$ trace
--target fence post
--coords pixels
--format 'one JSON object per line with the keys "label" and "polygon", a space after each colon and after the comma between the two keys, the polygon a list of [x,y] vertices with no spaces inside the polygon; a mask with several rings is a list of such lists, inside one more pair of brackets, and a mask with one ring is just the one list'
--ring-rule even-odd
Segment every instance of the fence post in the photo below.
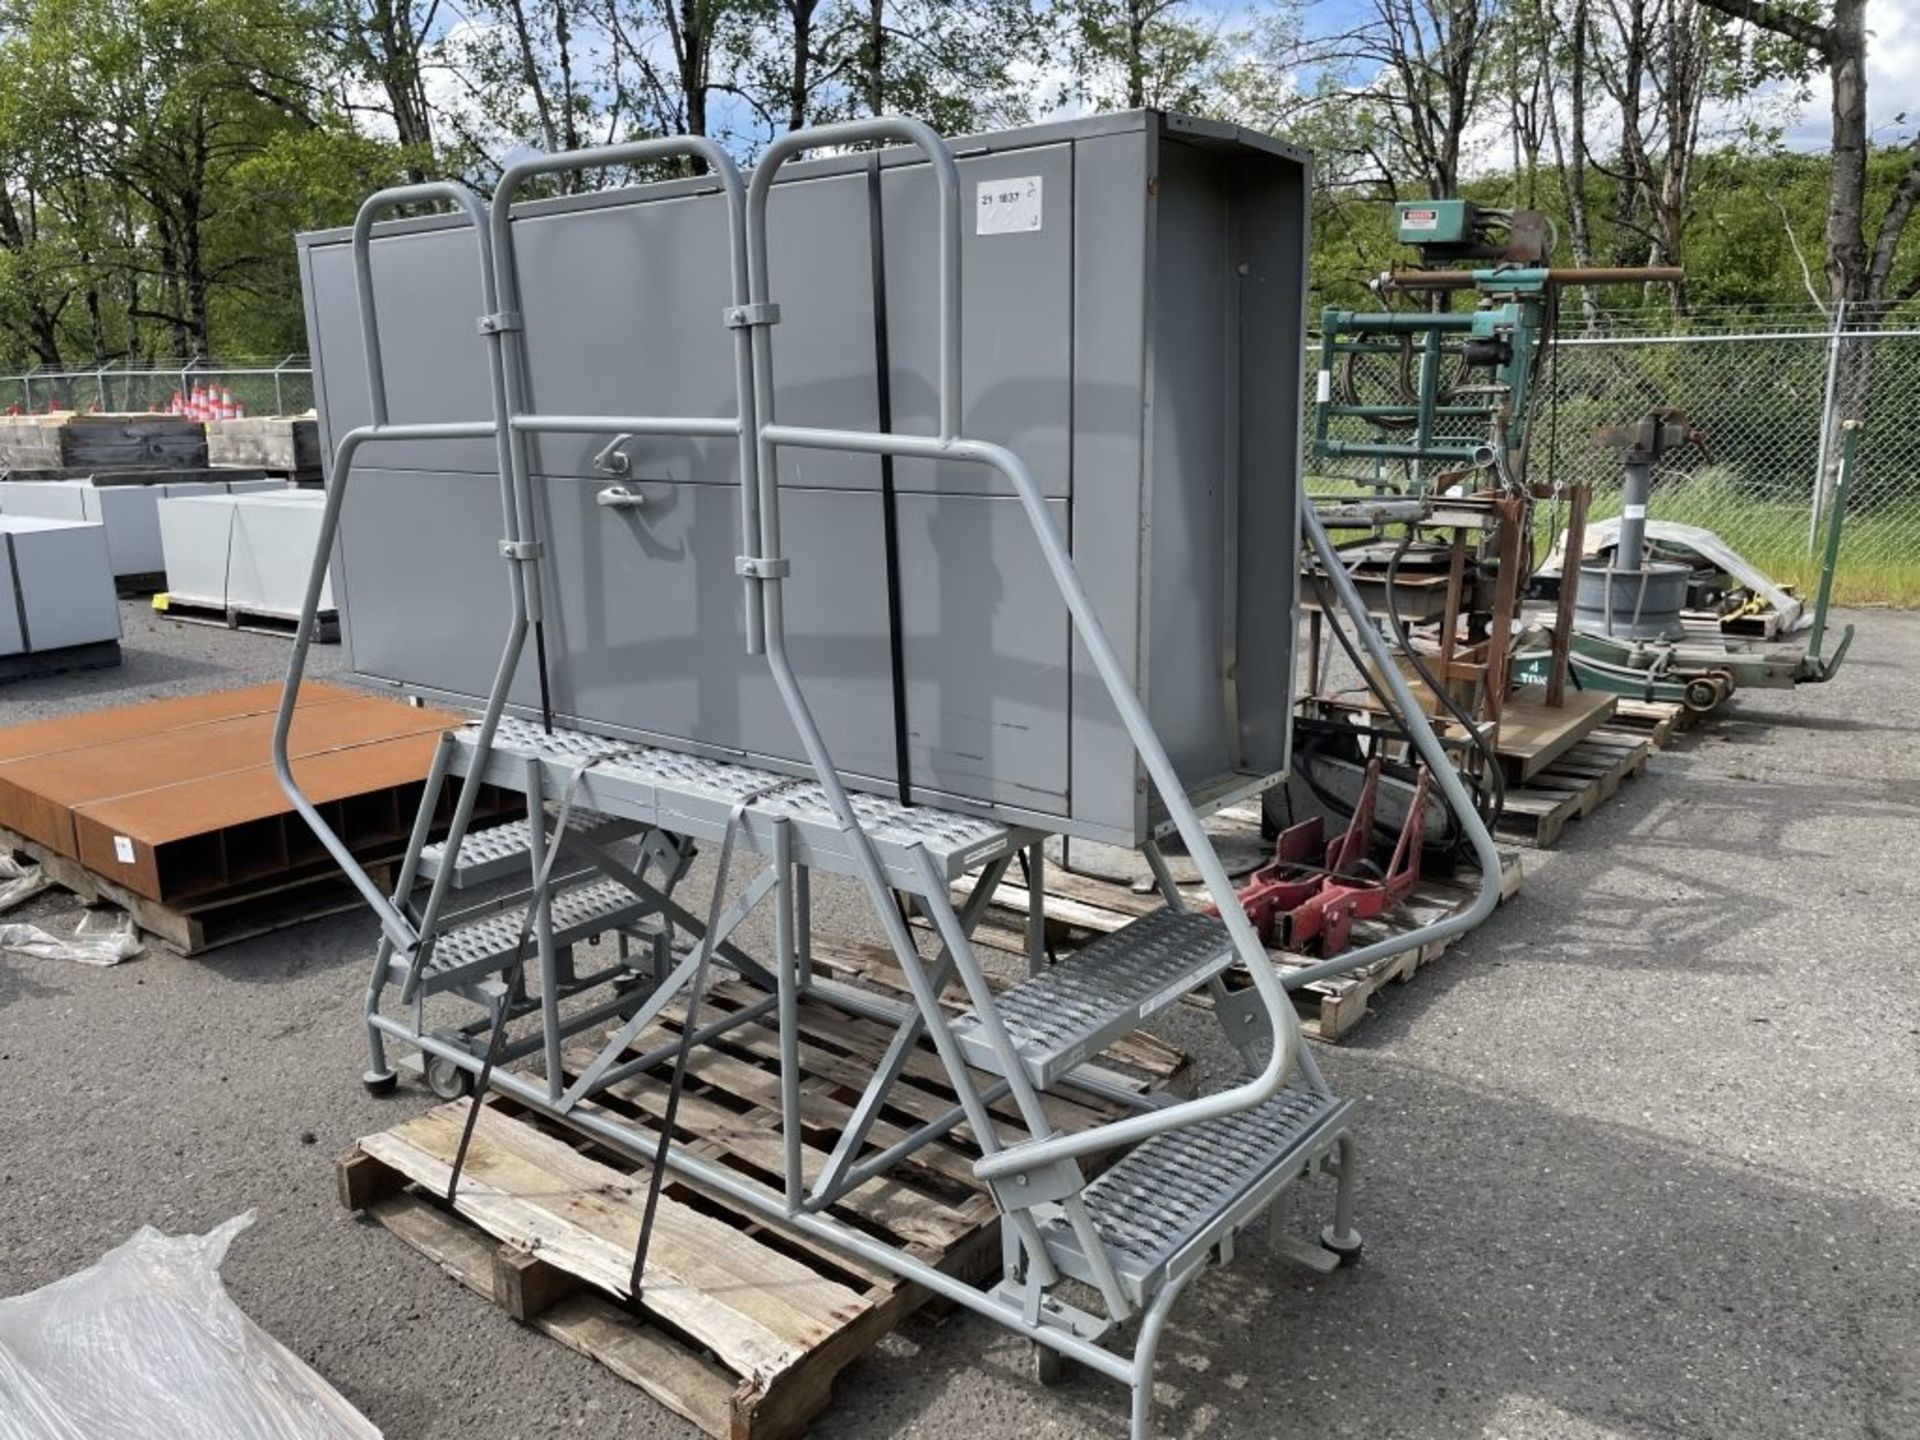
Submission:
{"label": "fence post", "polygon": [[1814,552],[1827,484],[1827,470],[1835,417],[1837,377],[1847,303],[1844,298],[1837,301],[1829,341],[1829,350],[1820,420],[1820,429],[1815,470],[1811,490],[1811,501],[1806,546],[1809,556]]}

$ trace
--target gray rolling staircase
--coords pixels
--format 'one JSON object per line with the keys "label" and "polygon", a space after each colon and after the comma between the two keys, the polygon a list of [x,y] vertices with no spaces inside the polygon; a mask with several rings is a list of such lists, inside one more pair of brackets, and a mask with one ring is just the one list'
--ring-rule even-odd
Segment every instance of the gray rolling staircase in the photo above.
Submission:
{"label": "gray rolling staircase", "polygon": [[[1268,1212],[1287,1189],[1332,1150],[1351,1144],[1347,1134],[1348,1105],[1330,1093],[1309,1061],[1285,1088],[1257,1106],[1155,1135],[1136,1145],[1077,1193],[1111,1274],[1131,1306],[1144,1308],[1213,1259],[1231,1256],[1233,1235]],[[1050,1088],[1158,1012],[1216,980],[1237,960],[1226,926],[1216,917],[1168,908],[1134,921],[997,995],[995,1009],[1022,1070],[1037,1089]],[[1100,1282],[1100,1268],[1087,1253],[1088,1228],[1075,1226],[1062,1206],[1042,1204],[1033,1209],[1048,1257],[1065,1274],[1092,1285]],[[977,1011],[957,1016],[952,1028],[970,1065],[1004,1075],[1006,1067]],[[1318,1257],[1290,1250],[1327,1268],[1358,1253],[1359,1242],[1345,1216],[1350,1194]],[[1327,1165],[1335,1175],[1346,1169],[1343,1161]]]}

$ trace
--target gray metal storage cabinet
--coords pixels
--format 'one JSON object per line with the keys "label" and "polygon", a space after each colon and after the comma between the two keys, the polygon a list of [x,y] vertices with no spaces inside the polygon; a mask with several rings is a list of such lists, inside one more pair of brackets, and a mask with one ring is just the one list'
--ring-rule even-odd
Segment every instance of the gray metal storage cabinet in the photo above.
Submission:
{"label": "gray metal storage cabinet", "polygon": [[[957,141],[963,200],[963,434],[1016,450],[1044,489],[1104,625],[1192,795],[1205,802],[1249,792],[1285,770],[1289,733],[1309,171],[1305,153],[1233,127],[1141,111]],[[983,466],[880,458],[785,449],[779,471],[790,650],[838,767],[853,785],[1082,836],[1135,845],[1158,823],[1132,745],[1072,631],[1017,498]],[[528,440],[540,506],[549,668],[555,717],[575,727],[800,771],[801,750],[761,659],[744,651],[737,477],[731,440],[629,440],[627,474],[595,468],[605,437],[545,434]],[[548,415],[733,413],[724,210],[711,184],[695,179],[527,204],[514,212],[531,409]],[[783,423],[924,433],[935,427],[936,307],[933,188],[924,162],[906,150],[791,165],[774,188],[770,218],[779,416]],[[491,441],[386,444],[363,454],[344,510],[334,572],[352,670],[435,699],[475,700],[487,691],[508,619],[497,472]],[[471,421],[490,414],[472,231],[427,217],[380,227],[370,249],[392,422]],[[300,257],[326,448],[370,418],[347,231],[301,236]],[[908,743],[895,744],[893,635],[897,623]],[[532,714],[540,691],[530,649],[512,698]],[[897,621],[887,583],[889,487],[900,585]],[[645,497],[637,510],[596,503],[615,479]]]}

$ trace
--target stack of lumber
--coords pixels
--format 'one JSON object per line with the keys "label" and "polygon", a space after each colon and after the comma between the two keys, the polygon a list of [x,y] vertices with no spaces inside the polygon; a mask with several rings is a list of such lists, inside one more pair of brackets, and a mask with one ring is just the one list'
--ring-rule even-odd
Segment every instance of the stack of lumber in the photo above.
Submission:
{"label": "stack of lumber", "polygon": [[[145,929],[189,952],[259,931],[264,908],[281,924],[349,900],[335,866],[281,791],[269,755],[281,687],[271,684],[85,713],[0,730],[0,843],[40,861],[54,881],[85,897],[122,904]],[[324,818],[354,851],[372,865],[386,864],[404,848],[440,731],[461,722],[457,715],[318,684],[305,687],[289,741],[295,775]],[[511,814],[518,802],[498,793],[483,796],[476,819]]]}
{"label": "stack of lumber", "polygon": [[0,466],[9,470],[60,468],[96,469],[157,466],[175,468],[203,467],[208,463],[205,430],[201,421],[182,416],[151,414],[88,414],[56,412],[50,414],[0,417]]}
{"label": "stack of lumber", "polygon": [[212,421],[207,424],[207,452],[211,465],[242,467],[274,473],[302,486],[318,486],[323,480],[323,465],[316,418],[310,415],[302,417],[268,416]]}

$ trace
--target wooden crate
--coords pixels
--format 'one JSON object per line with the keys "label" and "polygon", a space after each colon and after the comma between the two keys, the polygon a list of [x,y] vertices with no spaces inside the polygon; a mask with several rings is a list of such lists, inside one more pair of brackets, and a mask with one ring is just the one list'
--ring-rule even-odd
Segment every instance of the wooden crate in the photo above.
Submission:
{"label": "wooden crate", "polygon": [[[500,1103],[484,1105],[455,1204],[442,1201],[467,1102],[459,1100],[362,1140],[338,1164],[341,1201],[378,1221],[459,1281],[539,1330],[607,1366],[710,1434],[736,1440],[776,1440],[800,1434],[827,1408],[836,1376],[930,1297],[917,1286],[768,1225],[732,1202],[675,1174],[664,1191],[641,1298],[630,1300],[629,1277],[648,1170]],[[971,1171],[978,1152],[962,1127],[834,1206],[836,1217],[970,1283],[989,1279],[1000,1263],[998,1211]],[[778,1033],[770,1021],[746,1024],[695,1052],[676,1125],[677,1139],[775,1195],[781,1166]],[[801,1102],[809,1177],[825,1163],[892,1029],[803,1001]],[[955,1097],[936,1058],[924,1047],[912,1056],[869,1140],[884,1146],[952,1107]],[[594,1104],[643,1126],[657,1123],[665,1105],[666,1079],[652,1075],[620,1083]],[[1118,1107],[1051,1096],[1045,1101],[1056,1125],[1079,1129],[1118,1117]],[[704,1019],[751,1004],[758,992],[730,981],[714,987]],[[1010,1141],[1021,1133],[1009,1104],[993,1106]],[[574,1073],[596,1047],[576,1042],[567,1053]],[[668,1031],[653,1029],[634,1048],[657,1044]]]}
{"label": "wooden crate", "polygon": [[304,481],[318,482],[323,468],[316,419],[311,417],[264,416],[207,422],[207,450],[209,463],[215,466],[252,467]]}
{"label": "wooden crate", "polygon": [[1629,733],[1595,734],[1520,787],[1509,786],[1497,831],[1499,838],[1545,850],[1558,844],[1566,825],[1588,814],[1617,793],[1624,780],[1643,773],[1654,748],[1651,741]]}

